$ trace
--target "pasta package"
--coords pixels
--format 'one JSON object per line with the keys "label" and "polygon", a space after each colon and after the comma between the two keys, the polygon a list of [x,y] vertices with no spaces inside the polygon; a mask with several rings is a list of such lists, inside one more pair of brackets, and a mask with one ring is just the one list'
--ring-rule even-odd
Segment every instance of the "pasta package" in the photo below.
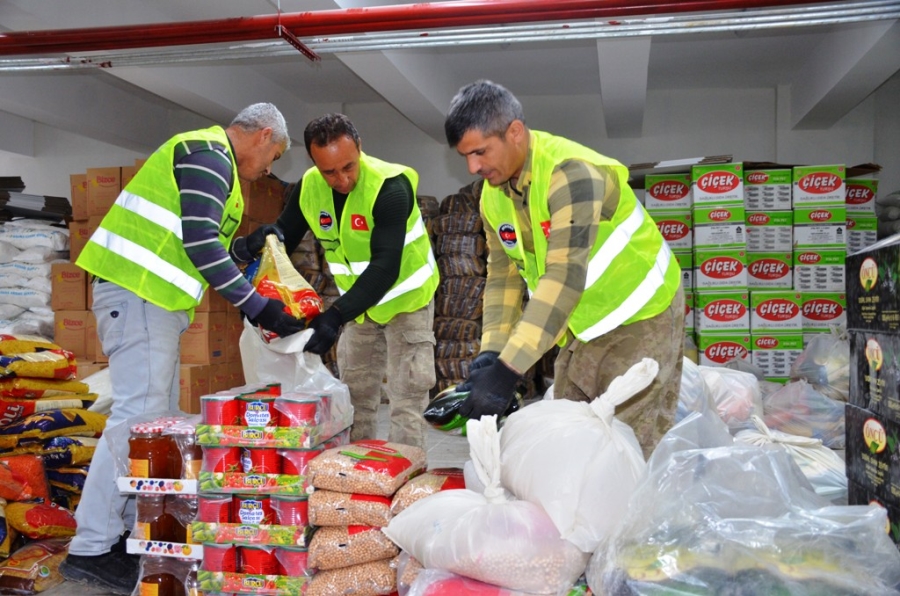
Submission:
{"label": "pasta package", "polygon": [[18,536],[18,532],[7,523],[5,510],[7,505],[7,501],[0,497],[0,558],[6,558],[10,556],[15,542]]}
{"label": "pasta package", "polygon": [[61,395],[90,393],[89,386],[81,381],[46,378],[36,378],[16,377],[12,378],[0,379],[0,396],[23,398],[37,398]]}
{"label": "pasta package", "polygon": [[[84,396],[73,394],[73,398],[54,397],[36,399],[0,397],[0,427],[13,423],[35,413],[68,408],[88,408],[94,399],[86,400],[80,398]],[[83,394],[95,398],[97,394]]]}
{"label": "pasta package", "polygon": [[33,414],[13,424],[0,428],[0,449],[12,449],[18,446],[20,442],[35,439],[48,439],[64,435],[73,436],[99,437],[103,430],[108,416],[82,409],[63,409]]}
{"label": "pasta package", "polygon": [[18,502],[7,504],[6,511],[8,524],[20,533],[33,540],[38,540],[52,538],[67,538],[75,535],[76,525],[74,514],[70,511],[53,503],[27,503]]}
{"label": "pasta package", "polygon": [[320,297],[309,283],[297,272],[286,253],[283,243],[274,234],[267,236],[257,270],[251,282],[260,294],[266,297],[281,300],[286,306],[286,312],[300,319],[310,320],[323,312],[324,308]]}
{"label": "pasta package", "polygon": [[0,354],[5,355],[18,354],[48,350],[62,350],[60,346],[40,336],[32,335],[22,335],[0,334]]}
{"label": "pasta package", "polygon": [[38,499],[49,502],[50,498],[50,492],[46,472],[41,457],[37,455],[14,455],[0,458],[0,496],[8,501],[25,501]]}
{"label": "pasta package", "polygon": [[62,349],[54,349],[18,354],[0,355],[0,378],[19,377],[26,377],[67,380],[74,379],[77,373],[76,360],[72,352]]}
{"label": "pasta package", "polygon": [[45,591],[63,582],[63,578],[59,571],[59,566],[66,556],[67,552],[67,541],[57,539],[32,542],[17,550],[4,562],[0,566],[0,593],[29,595]]}

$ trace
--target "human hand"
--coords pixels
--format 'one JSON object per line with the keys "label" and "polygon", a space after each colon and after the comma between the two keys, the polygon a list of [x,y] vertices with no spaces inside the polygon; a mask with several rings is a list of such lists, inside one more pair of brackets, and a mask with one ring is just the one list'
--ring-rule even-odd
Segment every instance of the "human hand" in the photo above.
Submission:
{"label": "human hand", "polygon": [[521,379],[521,375],[507,366],[502,360],[496,359],[492,365],[475,370],[469,377],[470,388],[469,396],[462,404],[459,409],[459,414],[468,418],[477,420],[486,415],[502,415],[514,401],[516,385]]}
{"label": "human hand", "polygon": [[274,234],[280,241],[284,242],[284,235],[280,228],[274,224],[263,224],[245,237],[237,237],[232,243],[230,254],[239,262],[244,263],[251,261],[257,257],[265,245],[267,235]]}
{"label": "human hand", "polygon": [[328,352],[333,345],[342,324],[342,318],[340,313],[333,305],[323,313],[313,318],[309,324],[309,328],[314,329],[314,333],[305,346],[304,351],[313,353],[321,356]]}
{"label": "human hand", "polygon": [[285,304],[279,300],[270,298],[258,316],[249,320],[251,324],[260,326],[264,329],[272,332],[281,337],[285,337],[303,330],[304,326],[303,321],[289,314],[284,311]]}
{"label": "human hand", "polygon": [[459,392],[465,392],[470,391],[472,374],[476,370],[488,367],[494,364],[499,357],[499,352],[493,351],[483,351],[477,355],[468,367],[469,375],[469,379],[458,385],[455,389]]}

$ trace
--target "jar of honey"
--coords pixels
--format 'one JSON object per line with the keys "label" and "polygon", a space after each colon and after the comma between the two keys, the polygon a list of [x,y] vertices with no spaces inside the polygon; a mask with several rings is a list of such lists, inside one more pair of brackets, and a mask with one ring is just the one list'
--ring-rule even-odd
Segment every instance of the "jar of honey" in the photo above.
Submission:
{"label": "jar of honey", "polygon": [[129,441],[129,461],[130,473],[131,477],[148,478],[170,478],[169,463],[170,439],[162,434],[163,426],[159,424],[152,424],[142,423],[133,425],[130,430],[131,434]]}

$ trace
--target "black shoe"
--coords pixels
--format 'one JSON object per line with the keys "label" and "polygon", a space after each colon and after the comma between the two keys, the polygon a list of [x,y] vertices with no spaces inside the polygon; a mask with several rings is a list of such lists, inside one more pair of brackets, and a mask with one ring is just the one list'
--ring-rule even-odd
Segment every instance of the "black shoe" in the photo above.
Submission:
{"label": "black shoe", "polygon": [[111,593],[127,596],[131,594],[138,582],[139,566],[139,557],[114,550],[106,554],[95,556],[81,556],[69,554],[61,564],[59,569],[63,577],[67,580],[83,583],[98,583],[109,589]]}
{"label": "black shoe", "polygon": [[126,531],[125,533],[120,536],[117,543],[111,547],[111,552],[120,552],[125,553],[127,550],[127,541],[130,536],[130,531]]}

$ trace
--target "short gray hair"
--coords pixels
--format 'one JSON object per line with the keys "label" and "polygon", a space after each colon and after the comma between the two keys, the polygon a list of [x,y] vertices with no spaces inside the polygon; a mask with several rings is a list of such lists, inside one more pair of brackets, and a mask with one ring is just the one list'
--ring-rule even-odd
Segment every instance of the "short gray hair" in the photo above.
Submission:
{"label": "short gray hair", "polygon": [[445,121],[445,133],[450,147],[456,147],[466,133],[471,130],[476,130],[486,137],[496,135],[502,138],[510,124],[515,120],[525,121],[523,109],[518,99],[506,88],[489,80],[480,80],[462,87],[451,101],[449,112]]}
{"label": "short gray hair", "polygon": [[285,150],[289,149],[291,143],[285,119],[276,106],[270,103],[255,103],[241,110],[231,122],[231,126],[236,126],[248,132],[252,132],[266,128],[272,128],[272,141],[278,143],[285,143]]}

